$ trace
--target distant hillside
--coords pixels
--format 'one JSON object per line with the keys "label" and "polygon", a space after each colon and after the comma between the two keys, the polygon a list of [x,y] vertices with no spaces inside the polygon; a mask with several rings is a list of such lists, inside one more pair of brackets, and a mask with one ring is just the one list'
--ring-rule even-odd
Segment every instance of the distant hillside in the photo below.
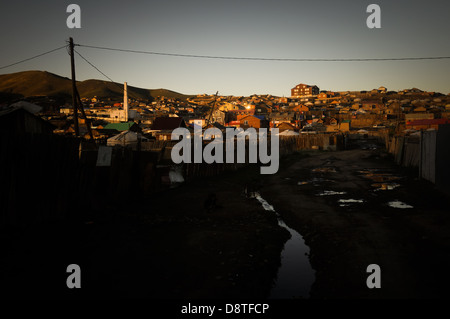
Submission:
{"label": "distant hillside", "polygon": [[[71,100],[72,88],[70,79],[47,72],[43,71],[26,71],[16,73],[0,75],[0,99],[13,96],[18,97],[45,96],[63,98],[69,103]],[[108,81],[96,80],[86,80],[84,81],[77,81],[77,87],[81,97],[91,98],[95,96],[99,98],[110,98],[114,100],[121,100],[123,97],[123,83],[113,83]],[[165,96],[169,98],[177,98],[184,100],[190,96],[164,89],[146,89],[128,86],[129,97],[133,99],[141,99],[152,100],[158,96]]]}

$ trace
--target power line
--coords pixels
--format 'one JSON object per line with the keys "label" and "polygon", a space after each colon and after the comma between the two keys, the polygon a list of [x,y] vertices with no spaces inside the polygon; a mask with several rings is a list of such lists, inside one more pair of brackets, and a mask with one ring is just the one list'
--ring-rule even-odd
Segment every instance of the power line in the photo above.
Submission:
{"label": "power line", "polygon": [[81,55],[78,51],[74,50],[82,59],[94,68],[105,77],[115,84],[116,84],[113,80],[99,69],[85,58],[85,57]]}
{"label": "power line", "polygon": [[[95,69],[105,77],[108,79],[121,90],[124,90],[124,88],[114,81],[108,76],[104,73],[97,67],[83,56],[78,52],[79,51],[74,50],[81,58]],[[127,94],[131,96],[134,94],[129,90],[128,90]],[[140,99],[135,96],[136,100],[138,100]]]}
{"label": "power line", "polygon": [[252,57],[241,57],[221,56],[199,55],[169,53],[146,51],[113,48],[78,44],[75,46],[97,49],[123,52],[144,54],[166,56],[211,59],[234,60],[270,61],[291,62],[351,62],[374,61],[404,61],[427,60],[435,60],[450,59],[450,56],[430,57],[414,57],[392,58],[349,58],[345,59],[335,58],[328,59],[320,58],[312,59],[314,58],[274,58]]}
{"label": "power line", "polygon": [[35,56],[22,60],[8,65],[1,67],[0,68],[1,69],[7,68],[24,62],[40,57],[53,52],[57,51],[66,47],[66,45],[63,46],[49,51],[48,51],[44,53],[39,54]]}

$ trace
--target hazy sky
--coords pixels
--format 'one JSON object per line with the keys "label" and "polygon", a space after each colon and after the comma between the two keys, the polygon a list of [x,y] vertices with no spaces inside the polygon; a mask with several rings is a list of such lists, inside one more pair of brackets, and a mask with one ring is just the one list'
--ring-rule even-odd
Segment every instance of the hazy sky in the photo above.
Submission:
{"label": "hazy sky", "polygon": [[[41,1],[3,0],[0,5],[0,67],[64,45],[70,36],[76,43],[125,49],[185,54],[277,58],[385,58],[450,56],[450,2],[443,0],[412,1],[400,0],[381,1],[377,0],[277,1],[232,0],[222,1],[101,1],[61,0]],[[202,93],[232,95],[270,94],[289,97],[291,88],[299,83],[316,84],[322,90],[369,90],[384,85],[391,91],[415,87],[425,90],[450,93],[450,59],[445,60],[362,62],[283,62],[220,60],[158,56],[105,51],[79,47],[80,53],[116,82],[127,81],[129,85],[147,88],[165,88],[188,94]],[[30,70],[43,70],[70,77],[70,58],[64,49],[46,56],[5,69],[0,70],[1,74]],[[71,2],[81,6],[81,29],[68,29],[66,8]],[[381,7],[381,29],[368,29],[366,7],[374,2]],[[77,79],[107,79],[77,56]]]}

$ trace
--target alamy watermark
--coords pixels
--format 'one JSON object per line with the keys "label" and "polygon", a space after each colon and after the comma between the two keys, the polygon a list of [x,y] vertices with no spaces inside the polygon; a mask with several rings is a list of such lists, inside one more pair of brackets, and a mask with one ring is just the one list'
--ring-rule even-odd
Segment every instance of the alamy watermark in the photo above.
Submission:
{"label": "alamy watermark", "polygon": [[[188,129],[184,128],[178,128],[173,131],[171,137],[172,140],[180,140],[173,148],[171,154],[172,161],[177,164],[184,163],[202,163],[203,161],[209,164],[214,163],[246,163],[246,145],[248,139],[248,159],[249,163],[258,163],[258,154],[260,163],[269,165],[260,167],[261,174],[274,174],[278,171],[279,165],[279,144],[278,129],[273,129],[270,135],[266,128],[260,128],[258,133],[255,128],[242,129],[226,128],[225,139],[222,132],[217,128],[211,128],[207,129],[203,132],[201,127],[195,125],[193,137]],[[203,148],[203,140],[210,140],[212,141]],[[270,155],[268,152],[268,144],[270,144]],[[225,146],[225,155],[224,152],[224,144]]]}
{"label": "alamy watermark", "polygon": [[370,264],[369,266],[368,264],[366,271],[367,273],[371,273],[368,277],[366,281],[366,284],[369,289],[377,288],[381,288],[381,269],[379,265],[375,264]]}
{"label": "alamy watermark", "polygon": [[79,5],[75,4],[70,4],[69,6],[68,4],[66,11],[67,13],[71,13],[67,18],[66,23],[67,27],[71,29],[76,28],[81,28],[81,9]]}
{"label": "alamy watermark", "polygon": [[381,28],[381,9],[379,5],[375,4],[371,4],[367,7],[366,11],[367,13],[371,13],[367,18],[366,23],[367,27],[371,29],[376,28]]}
{"label": "alamy watermark", "polygon": [[70,273],[66,281],[66,284],[69,289],[77,288],[81,288],[81,269],[79,265],[75,264],[69,264],[65,272]]}
{"label": "alamy watermark", "polygon": [[[367,18],[366,23],[367,27],[371,29],[376,28],[381,28],[381,7],[377,4],[371,4],[367,6],[366,12],[371,13]],[[67,6],[66,12],[71,13],[68,17],[66,21],[67,27],[71,29],[76,28],[81,28],[81,9],[79,5],[75,4],[71,4]]]}

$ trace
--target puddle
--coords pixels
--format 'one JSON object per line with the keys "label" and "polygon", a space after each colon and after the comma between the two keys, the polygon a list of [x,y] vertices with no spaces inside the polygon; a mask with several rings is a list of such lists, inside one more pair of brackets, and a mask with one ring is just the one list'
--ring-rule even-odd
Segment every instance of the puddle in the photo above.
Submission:
{"label": "puddle", "polygon": [[361,199],[339,199],[339,201],[337,202],[342,203],[362,203],[365,201]]}
{"label": "puddle", "polygon": [[309,252],[309,248],[305,243],[303,237],[296,231],[286,225],[280,216],[268,202],[261,197],[259,193],[255,192],[254,196],[262,205],[265,210],[273,212],[277,217],[279,225],[289,231],[291,238],[285,244],[281,256],[281,265],[278,271],[276,280],[270,294],[270,299],[275,299],[309,298],[310,289],[315,279],[315,272],[312,268],[308,258]]}
{"label": "puddle", "polygon": [[315,194],[318,196],[327,196],[340,195],[344,195],[347,193],[345,192],[341,192],[325,190],[321,193]]}
{"label": "puddle", "polygon": [[365,201],[361,199],[339,199],[338,202],[340,207],[348,207],[354,205],[352,204],[357,204],[362,203]]}
{"label": "puddle", "polygon": [[376,191],[383,190],[393,190],[400,186],[400,184],[394,183],[376,183],[371,185],[371,186],[376,188],[375,192]]}
{"label": "puddle", "polygon": [[414,207],[403,202],[396,200],[394,201],[388,202],[388,206],[395,208],[404,209],[414,208]]}

